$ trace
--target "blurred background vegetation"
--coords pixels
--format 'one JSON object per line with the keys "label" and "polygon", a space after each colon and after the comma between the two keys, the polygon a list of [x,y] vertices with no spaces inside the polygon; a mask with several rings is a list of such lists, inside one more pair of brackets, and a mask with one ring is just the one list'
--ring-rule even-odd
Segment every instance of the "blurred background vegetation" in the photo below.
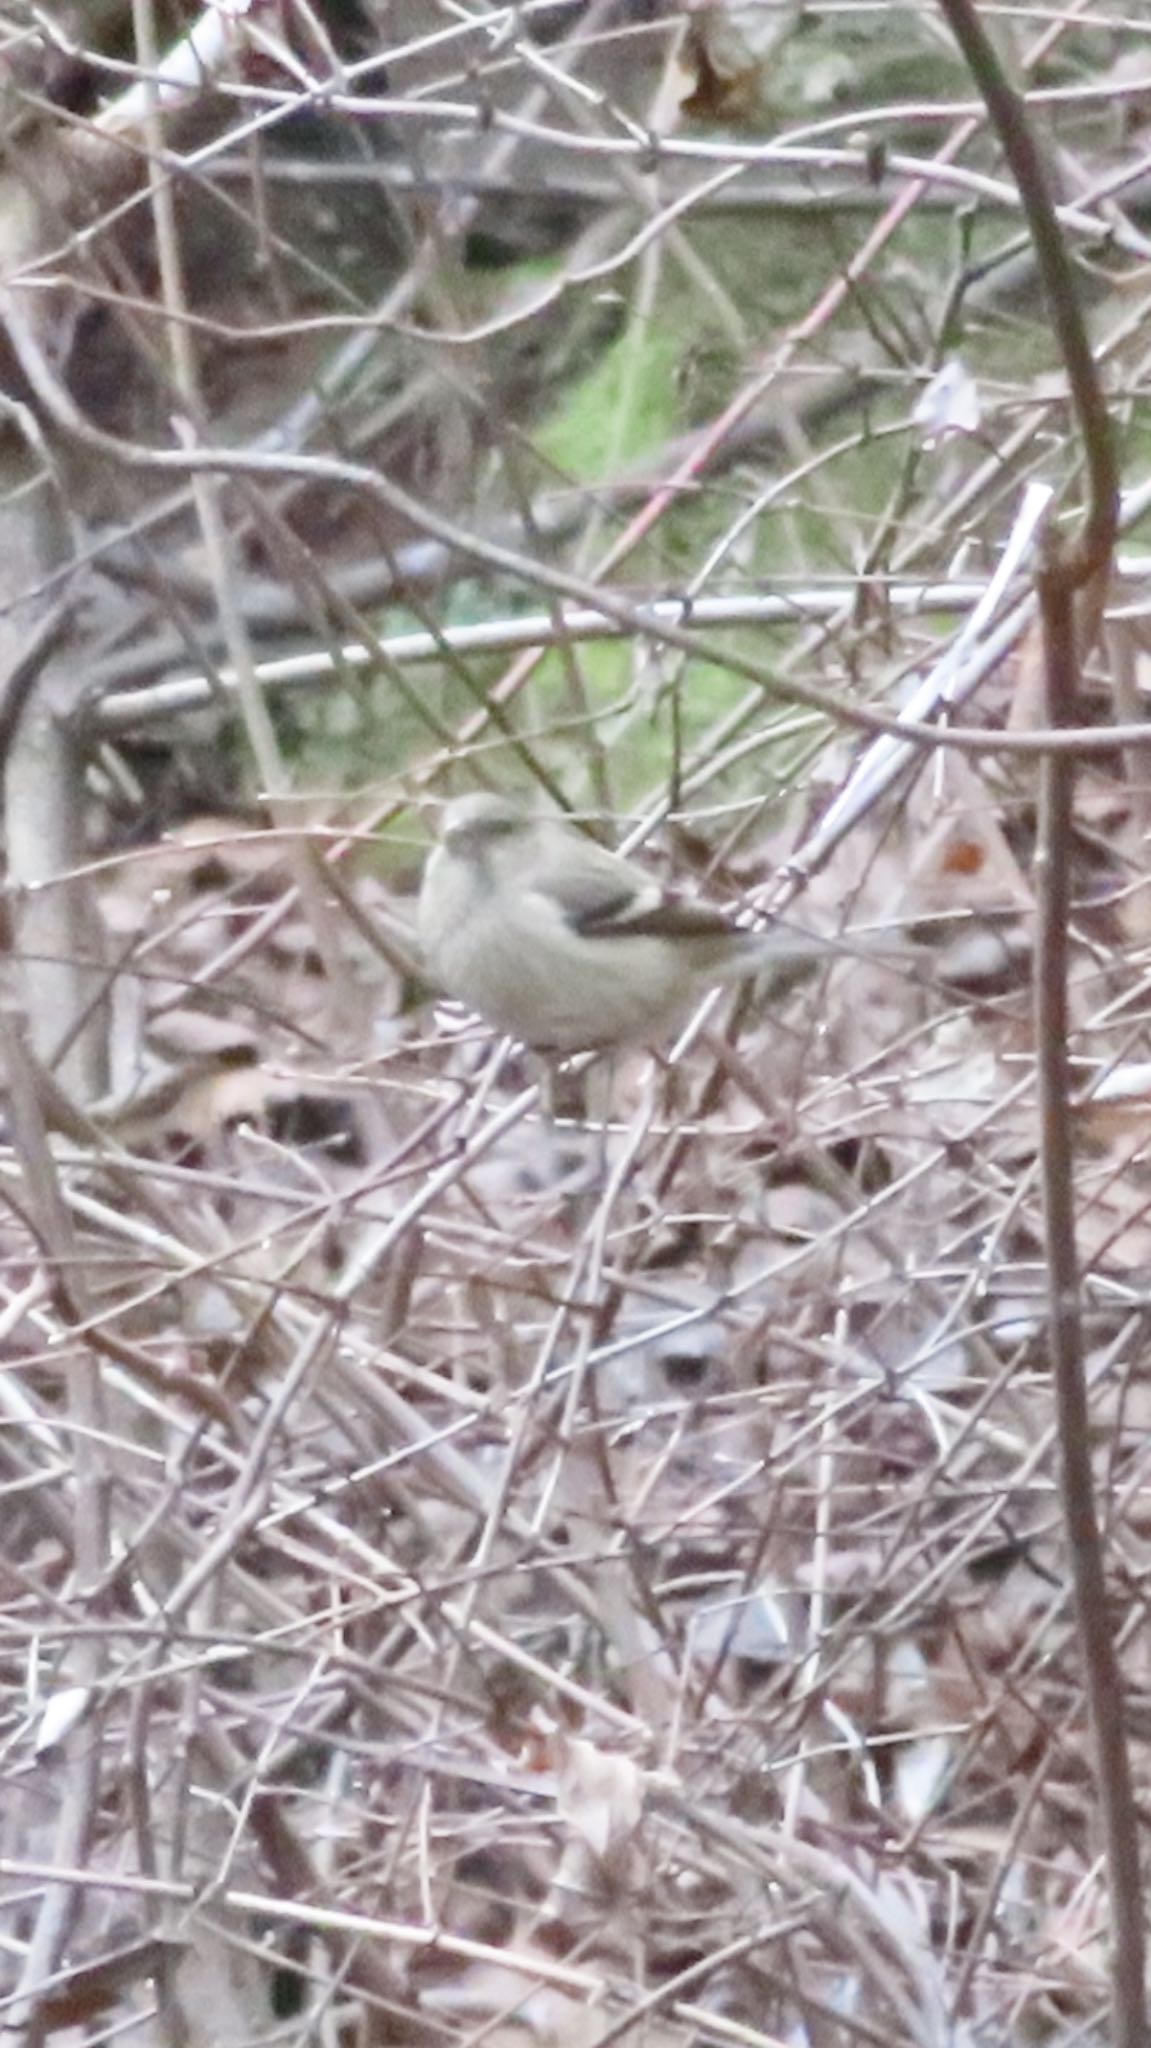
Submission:
{"label": "blurred background vegetation", "polygon": [[[1109,2045],[1108,1927],[1082,1675],[1070,1611],[1046,1322],[1030,975],[1036,809],[1034,758],[995,746],[1043,723],[1029,566],[970,624],[1039,483],[1064,534],[1082,515],[1083,459],[1020,202],[940,9],[918,0],[1,0],[0,694],[7,908],[0,1204],[0,2013],[13,2041],[226,2048],[259,2042],[518,2048]],[[620,1060],[591,1116],[426,986],[411,938],[413,892],[441,798],[480,784],[538,792],[714,901],[847,934],[821,979],[709,1013],[672,1061]],[[1076,1167],[1093,1419],[1139,1799],[1146,1801],[1148,1510],[1148,750],[1137,734],[1083,762],[1071,849]],[[1151,30],[1139,7],[983,5],[980,11],[1042,149],[1112,414],[1122,473],[1121,547],[1084,650],[1079,719],[1138,728],[1148,696]],[[943,749],[871,784],[869,712],[893,718],[946,662],[986,751]],[[910,963],[850,954],[856,930],[916,943]]]}

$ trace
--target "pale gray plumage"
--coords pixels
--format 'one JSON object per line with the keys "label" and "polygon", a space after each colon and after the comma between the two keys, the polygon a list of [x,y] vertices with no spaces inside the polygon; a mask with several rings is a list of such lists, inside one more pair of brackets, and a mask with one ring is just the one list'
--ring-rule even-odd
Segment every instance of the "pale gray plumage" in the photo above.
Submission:
{"label": "pale gray plumage", "polygon": [[450,803],[443,816],[439,843],[428,859],[419,904],[419,931],[428,967],[444,989],[497,1027],[534,1047],[562,1052],[652,1041],[666,1034],[695,998],[720,981],[752,975],[766,965],[822,957],[839,949],[834,941],[807,934],[745,931],[718,910],[676,896],[622,856],[604,849],[556,815],[536,815],[507,797],[478,792]]}

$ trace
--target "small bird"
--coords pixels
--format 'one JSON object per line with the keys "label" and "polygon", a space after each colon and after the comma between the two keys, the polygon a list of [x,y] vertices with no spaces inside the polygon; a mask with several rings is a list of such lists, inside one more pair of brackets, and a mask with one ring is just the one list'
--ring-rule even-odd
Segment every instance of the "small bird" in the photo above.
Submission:
{"label": "small bird", "polygon": [[427,861],[418,907],[418,927],[427,965],[446,992],[534,1050],[563,1053],[649,1043],[662,1037],[706,990],[722,982],[753,976],[766,967],[826,958],[852,949],[818,934],[743,929],[723,912],[668,891],[632,862],[592,841],[557,814],[535,814],[507,796],[480,792],[452,801],[444,812],[438,844]]}

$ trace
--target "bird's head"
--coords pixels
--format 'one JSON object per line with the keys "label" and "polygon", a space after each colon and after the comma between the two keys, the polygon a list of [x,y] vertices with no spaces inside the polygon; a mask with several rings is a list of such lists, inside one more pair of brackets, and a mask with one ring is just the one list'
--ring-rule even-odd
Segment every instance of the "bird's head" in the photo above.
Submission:
{"label": "bird's head", "polygon": [[501,843],[511,843],[530,834],[536,820],[516,798],[488,792],[476,792],[455,800],[446,807],[440,825],[440,841],[450,853],[474,857]]}

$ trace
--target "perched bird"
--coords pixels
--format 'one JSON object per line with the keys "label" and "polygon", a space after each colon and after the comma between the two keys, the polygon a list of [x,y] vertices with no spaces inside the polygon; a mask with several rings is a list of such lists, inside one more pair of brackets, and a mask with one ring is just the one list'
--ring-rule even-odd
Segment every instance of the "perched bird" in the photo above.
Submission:
{"label": "perched bird", "polygon": [[746,930],[720,911],[670,892],[629,860],[600,846],[555,814],[536,814],[509,797],[479,792],[451,802],[444,811],[439,840],[426,865],[417,916],[426,963],[445,991],[530,1047],[564,1053],[659,1040],[704,992],[720,982],[752,976],[766,967],[823,958],[846,950],[836,940],[798,932]]}

